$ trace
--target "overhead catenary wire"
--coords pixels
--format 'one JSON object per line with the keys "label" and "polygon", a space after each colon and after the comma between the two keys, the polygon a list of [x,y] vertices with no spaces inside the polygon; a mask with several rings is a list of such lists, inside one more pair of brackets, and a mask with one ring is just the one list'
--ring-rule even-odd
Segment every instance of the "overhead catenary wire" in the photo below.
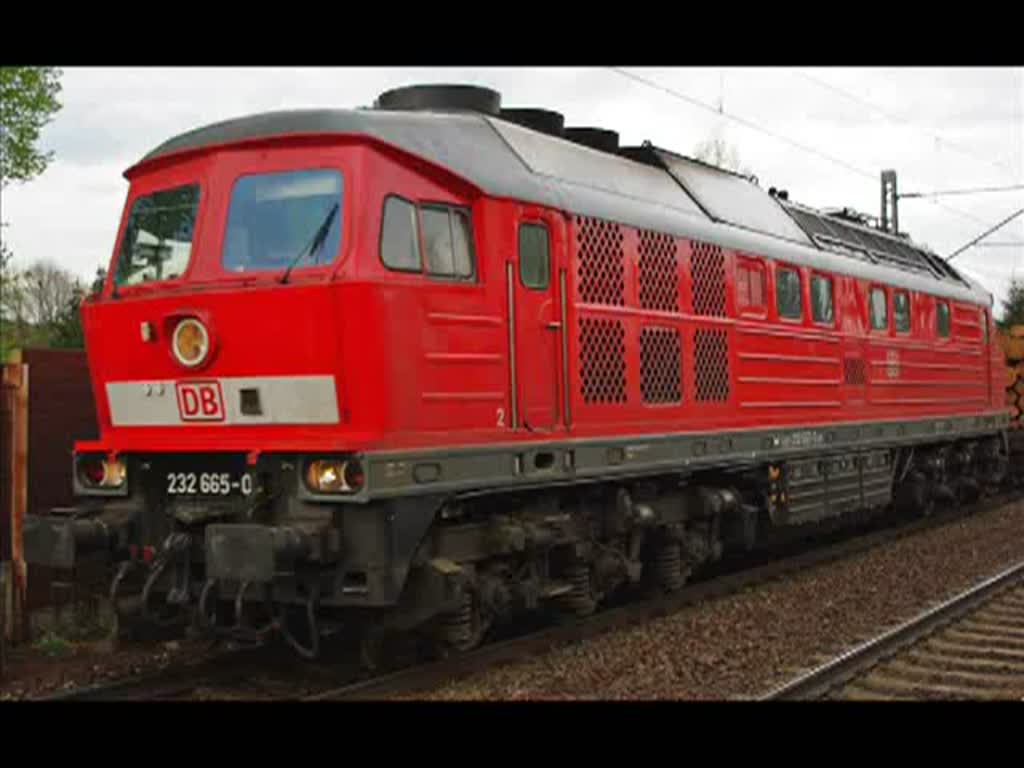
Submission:
{"label": "overhead catenary wire", "polygon": [[[651,88],[660,91],[694,106],[720,116],[808,153],[815,155],[860,176],[875,181],[879,178],[877,174],[849,163],[835,156],[792,139],[725,110],[700,100],[657,82],[630,72],[618,67],[607,67],[613,72]],[[933,204],[961,217],[985,226],[991,226],[990,222],[961,210],[933,200]]]}
{"label": "overhead catenary wire", "polygon": [[959,254],[977,243],[985,237],[999,229],[1022,214],[1024,214],[1024,207],[1009,216],[998,224],[993,226],[971,241],[949,255],[946,259],[947,263],[950,261]]}
{"label": "overhead catenary wire", "polygon": [[852,172],[872,180],[876,180],[877,174],[871,172],[848,163],[839,158],[758,125],[737,115],[731,113],[718,106],[711,105],[669,87],[617,67],[608,67],[611,71],[686,102],[697,107],[721,116],[790,145],[796,148],[827,160]]}
{"label": "overhead catenary wire", "polygon": [[1019,178],[1022,168],[1014,168],[1001,160],[989,158],[974,152],[946,137],[920,127],[909,119],[893,114],[873,103],[840,87],[802,71],[795,69],[794,74],[806,80],[840,95],[860,105],[868,108],[894,122],[898,122],[913,128],[921,133],[926,134],[957,152],[1005,170]]}
{"label": "overhead catenary wire", "polygon": [[912,198],[926,198],[950,195],[959,195],[1024,190],[1024,184],[996,187],[987,187],[953,190],[936,191],[929,193],[901,193],[896,196],[901,199]]}

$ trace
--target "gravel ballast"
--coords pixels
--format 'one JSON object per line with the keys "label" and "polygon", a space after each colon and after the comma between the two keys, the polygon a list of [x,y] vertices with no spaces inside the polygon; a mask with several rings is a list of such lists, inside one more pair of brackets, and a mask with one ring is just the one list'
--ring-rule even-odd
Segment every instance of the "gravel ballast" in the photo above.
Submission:
{"label": "gravel ballast", "polygon": [[441,700],[590,699],[724,699],[756,696],[800,673],[1024,559],[1024,501],[880,545],[874,550],[787,576],[781,580],[686,608],[674,615],[558,649],[516,664],[498,667],[414,698]]}

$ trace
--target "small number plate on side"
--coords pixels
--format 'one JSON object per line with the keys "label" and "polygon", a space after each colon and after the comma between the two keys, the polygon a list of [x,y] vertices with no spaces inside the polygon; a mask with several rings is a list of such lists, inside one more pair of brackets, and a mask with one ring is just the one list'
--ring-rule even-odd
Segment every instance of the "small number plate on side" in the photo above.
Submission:
{"label": "small number plate on side", "polygon": [[252,475],[248,473],[226,472],[207,472],[173,471],[166,474],[165,490],[168,496],[188,496],[221,497],[236,495],[249,496],[253,491],[254,485]]}

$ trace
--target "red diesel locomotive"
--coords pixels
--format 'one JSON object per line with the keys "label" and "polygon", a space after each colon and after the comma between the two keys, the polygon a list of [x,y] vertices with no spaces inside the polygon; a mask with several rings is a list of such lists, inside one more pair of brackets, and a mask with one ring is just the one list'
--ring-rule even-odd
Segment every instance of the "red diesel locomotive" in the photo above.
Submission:
{"label": "red diesel locomotive", "polygon": [[413,632],[451,650],[473,647],[494,621],[535,609],[588,614],[613,590],[638,582],[673,591],[701,564],[792,532],[859,519],[891,507],[919,515],[1000,484],[1007,466],[1001,356],[992,331],[992,296],[907,236],[867,225],[850,213],[821,214],[748,179],[650,145],[620,147],[614,132],[565,126],[557,112],[502,108],[494,91],[460,86],[421,86],[384,93],[372,109],[278,112],[219,123],[172,138],[126,172],[130,187],[105,287],[81,307],[102,437],[75,445],[74,484],[82,502],[71,515],[30,515],[25,532],[28,560],[66,568],[87,557],[112,565],[114,604],[157,624],[190,616],[209,629],[251,637],[277,628],[301,654],[315,655],[322,626],[339,625],[372,640],[384,632]]}

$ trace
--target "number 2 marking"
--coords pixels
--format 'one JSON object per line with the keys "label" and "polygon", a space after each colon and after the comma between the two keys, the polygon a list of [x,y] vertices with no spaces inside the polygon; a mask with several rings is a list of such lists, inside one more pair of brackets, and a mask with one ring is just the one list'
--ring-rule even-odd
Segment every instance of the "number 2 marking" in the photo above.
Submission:
{"label": "number 2 marking", "polygon": [[497,427],[505,427],[505,414],[503,408],[497,408]]}

